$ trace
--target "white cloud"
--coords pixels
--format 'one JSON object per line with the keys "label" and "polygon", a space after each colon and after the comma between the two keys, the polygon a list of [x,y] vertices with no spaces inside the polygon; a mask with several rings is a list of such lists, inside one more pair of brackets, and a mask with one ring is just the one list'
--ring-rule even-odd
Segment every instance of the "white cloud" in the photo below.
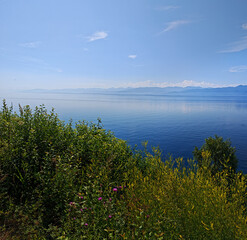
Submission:
{"label": "white cloud", "polygon": [[29,42],[18,44],[22,47],[29,48],[36,48],[40,46],[41,44],[41,42],[39,41],[35,41],[33,42]]}
{"label": "white cloud", "polygon": [[245,24],[242,24],[242,28],[245,30],[247,30],[247,23],[243,23]]}
{"label": "white cloud", "polygon": [[242,65],[240,66],[235,66],[230,68],[229,71],[229,72],[234,73],[243,72],[247,71],[247,65]]}
{"label": "white cloud", "polygon": [[132,59],[134,59],[138,56],[136,55],[129,55],[128,57]]}
{"label": "white cloud", "polygon": [[190,23],[190,21],[186,20],[176,20],[178,21],[174,21],[167,23],[167,27],[161,32],[167,32],[176,28],[182,25]]}
{"label": "white cloud", "polygon": [[98,31],[96,32],[90,36],[87,37],[89,43],[90,42],[91,42],[102,39],[105,39],[108,35],[106,32],[102,31]]}
{"label": "white cloud", "polygon": [[230,45],[229,43],[229,48],[224,50],[220,51],[220,53],[226,53],[239,52],[244,50],[247,49],[247,36],[243,37],[241,40],[231,43]]}
{"label": "white cloud", "polygon": [[[130,87],[134,88],[143,87],[159,87],[163,88],[168,87],[189,87],[187,86],[193,87],[212,88],[220,87],[224,87],[227,85],[221,85],[207,82],[203,81],[199,82],[192,80],[185,80],[181,82],[174,83],[168,82],[156,82],[149,80],[148,81],[134,82],[124,84],[118,87]],[[227,86],[229,86],[228,84]]]}
{"label": "white cloud", "polygon": [[158,7],[157,10],[163,11],[172,10],[170,9],[175,9],[179,8],[179,6],[175,6],[169,5],[170,6],[166,6]]}

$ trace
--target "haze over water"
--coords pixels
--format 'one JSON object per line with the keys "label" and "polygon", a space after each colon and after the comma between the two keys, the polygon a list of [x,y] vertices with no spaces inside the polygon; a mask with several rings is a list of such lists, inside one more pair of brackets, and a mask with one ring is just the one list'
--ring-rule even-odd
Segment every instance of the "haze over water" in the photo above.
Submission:
{"label": "haze over water", "polygon": [[6,98],[8,105],[12,103],[16,111],[19,103],[23,106],[29,104],[31,108],[43,104],[50,110],[53,106],[60,117],[59,118],[67,122],[71,119],[75,122],[79,120],[83,120],[97,122],[97,118],[101,118],[103,124],[105,129],[113,131],[116,137],[126,140],[133,147],[136,143],[140,149],[142,142],[148,141],[149,150],[153,146],[159,146],[165,158],[169,153],[174,157],[192,158],[192,153],[195,146],[201,147],[206,137],[217,135],[221,136],[225,139],[229,138],[236,148],[239,161],[239,169],[247,174],[247,155],[246,151],[247,135],[247,126],[246,122],[247,110],[247,97],[186,97],[164,96],[111,95],[95,94],[41,94],[22,93],[6,96],[2,95],[1,99]]}

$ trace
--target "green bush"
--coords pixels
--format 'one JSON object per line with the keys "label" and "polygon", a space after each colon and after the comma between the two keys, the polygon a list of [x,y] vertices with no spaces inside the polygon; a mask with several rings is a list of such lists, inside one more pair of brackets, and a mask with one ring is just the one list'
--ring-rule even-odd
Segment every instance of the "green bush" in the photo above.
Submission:
{"label": "green bush", "polygon": [[[100,121],[96,124],[84,122],[77,122],[73,128],[72,122],[66,124],[60,120],[53,109],[49,114],[44,106],[37,107],[33,112],[28,106],[20,109],[20,114],[15,113],[4,102],[0,116],[0,239],[143,239],[247,239],[246,192],[246,179],[244,175],[236,172],[235,150],[231,146],[229,141],[224,142],[221,137],[209,138],[201,149],[196,150],[198,165],[191,160],[187,161],[181,159],[161,161],[161,154],[159,150],[154,148],[152,154],[146,150],[140,151],[130,148],[125,141],[118,139],[110,132],[103,129]],[[232,178],[229,186],[229,174]]]}
{"label": "green bush", "polygon": [[7,210],[10,203],[17,205],[32,205],[39,206],[37,210],[42,219],[44,227],[48,227],[51,224],[58,224],[65,213],[68,201],[74,193],[78,191],[84,182],[84,172],[94,159],[97,159],[103,166],[110,158],[112,163],[110,177],[112,182],[122,179],[122,175],[127,168],[125,167],[120,168],[119,163],[125,163],[127,158],[133,153],[124,141],[116,139],[111,132],[105,131],[100,124],[89,124],[85,122],[80,122],[73,128],[72,123],[66,124],[58,119],[53,109],[49,114],[44,106],[38,107],[32,112],[29,106],[20,107],[20,114],[13,113],[13,109],[8,107],[4,101],[3,106],[0,116],[0,146],[1,180],[0,184],[1,202],[1,209]]}
{"label": "green bush", "polygon": [[236,158],[235,152],[236,152],[235,148],[231,146],[231,144],[230,140],[228,140],[224,141],[223,138],[216,135],[215,138],[211,137],[207,138],[205,142],[201,148],[199,150],[196,146],[193,153],[195,158],[198,162],[199,167],[204,167],[211,171],[213,175],[224,170],[232,171],[235,173],[237,169],[238,163],[237,156]]}

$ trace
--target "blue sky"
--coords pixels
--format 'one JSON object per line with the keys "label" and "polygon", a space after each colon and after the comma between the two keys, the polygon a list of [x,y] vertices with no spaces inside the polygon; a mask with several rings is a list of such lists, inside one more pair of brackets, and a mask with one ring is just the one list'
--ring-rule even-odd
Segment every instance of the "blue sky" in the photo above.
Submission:
{"label": "blue sky", "polygon": [[199,86],[206,87],[233,86],[247,83],[247,0],[128,0],[122,1],[116,0],[0,0],[0,90],[15,89],[26,89],[43,88],[47,89],[62,88],[107,87],[180,86]]}

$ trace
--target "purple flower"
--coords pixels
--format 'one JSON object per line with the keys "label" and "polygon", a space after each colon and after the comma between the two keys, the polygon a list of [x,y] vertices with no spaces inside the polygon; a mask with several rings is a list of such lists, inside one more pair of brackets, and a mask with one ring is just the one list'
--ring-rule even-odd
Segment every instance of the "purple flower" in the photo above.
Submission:
{"label": "purple flower", "polygon": [[88,226],[88,223],[83,224],[86,226]]}
{"label": "purple flower", "polygon": [[81,199],[83,199],[83,196],[80,196]]}
{"label": "purple flower", "polygon": [[112,216],[110,215],[107,217],[112,218]]}
{"label": "purple flower", "polygon": [[98,200],[101,201],[102,199],[102,197],[99,197]]}
{"label": "purple flower", "polygon": [[151,216],[149,215],[145,216],[148,218]]}
{"label": "purple flower", "polygon": [[80,209],[81,212],[83,212],[83,209]]}
{"label": "purple flower", "polygon": [[120,189],[123,187],[121,186],[117,187]]}
{"label": "purple flower", "polygon": [[77,218],[74,217],[73,219],[75,220]]}
{"label": "purple flower", "polygon": [[117,188],[113,188],[113,191],[117,192]]}
{"label": "purple flower", "polygon": [[112,201],[111,197],[109,200],[110,201]]}

